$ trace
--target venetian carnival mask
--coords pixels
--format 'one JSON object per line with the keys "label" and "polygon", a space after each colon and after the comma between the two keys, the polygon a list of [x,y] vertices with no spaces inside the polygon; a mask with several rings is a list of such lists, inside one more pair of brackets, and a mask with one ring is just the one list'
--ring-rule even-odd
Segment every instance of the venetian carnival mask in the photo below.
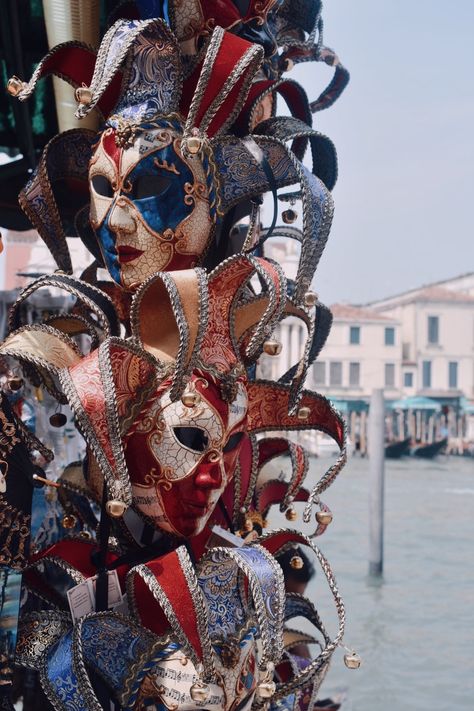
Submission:
{"label": "venetian carnival mask", "polygon": [[184,537],[196,535],[203,530],[227,484],[231,481],[235,469],[246,424],[247,396],[243,381],[237,382],[236,397],[230,402],[224,401],[218,382],[208,374],[195,372],[182,398],[172,403],[168,390],[158,397],[152,396],[149,406],[142,412],[128,434],[125,445],[125,455],[130,474],[134,506],[157,527]]}
{"label": "venetian carnival mask", "polygon": [[102,134],[90,164],[90,220],[98,239],[106,267],[114,280],[126,289],[144,281],[156,271],[192,268],[196,265],[207,246],[213,225],[205,170],[202,161],[197,157],[186,158],[181,149],[182,135],[178,124],[162,119],[134,128],[134,140],[127,143],[123,137],[128,128],[107,128]]}

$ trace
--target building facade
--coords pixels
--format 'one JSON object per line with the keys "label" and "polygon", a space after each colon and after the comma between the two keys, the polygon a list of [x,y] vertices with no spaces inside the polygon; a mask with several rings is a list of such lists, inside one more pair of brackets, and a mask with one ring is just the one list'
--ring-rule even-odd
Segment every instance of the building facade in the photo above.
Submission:
{"label": "building facade", "polygon": [[474,399],[474,275],[465,275],[440,285],[433,285],[369,305],[380,314],[399,320],[402,345],[402,393],[408,395],[421,395],[448,401],[462,397]]}
{"label": "building facade", "polygon": [[[335,399],[348,401],[361,400],[368,401],[374,388],[383,388],[386,400],[392,400],[417,395],[434,398],[448,404],[460,404],[463,399],[474,401],[474,271],[454,278],[419,287],[363,306],[335,304],[330,307],[333,314],[333,325],[326,343],[308,375],[307,386]],[[274,357],[267,357],[262,365],[262,376],[275,380],[296,363],[301,356],[306,337],[306,329],[298,319],[288,318],[283,321],[275,335],[282,345],[281,355]],[[280,263],[289,277],[294,279],[295,249],[275,243],[273,257]]]}

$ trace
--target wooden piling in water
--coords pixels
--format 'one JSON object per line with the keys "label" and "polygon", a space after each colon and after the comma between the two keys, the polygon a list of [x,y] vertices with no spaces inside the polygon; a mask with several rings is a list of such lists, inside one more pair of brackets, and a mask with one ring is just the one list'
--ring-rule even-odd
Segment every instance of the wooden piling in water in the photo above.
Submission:
{"label": "wooden piling in water", "polygon": [[370,405],[368,435],[369,455],[369,575],[380,577],[383,571],[383,543],[384,521],[384,480],[385,458],[384,425],[384,396],[383,389],[375,389],[372,393]]}

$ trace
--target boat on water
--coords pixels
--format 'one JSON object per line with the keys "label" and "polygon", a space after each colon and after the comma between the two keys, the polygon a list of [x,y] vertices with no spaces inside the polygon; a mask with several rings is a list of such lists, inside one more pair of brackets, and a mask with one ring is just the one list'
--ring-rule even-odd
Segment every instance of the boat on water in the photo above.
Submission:
{"label": "boat on water", "polygon": [[408,456],[410,453],[411,438],[405,438],[407,439],[396,441],[391,441],[385,445],[385,457],[389,459],[398,459],[404,456]]}
{"label": "boat on water", "polygon": [[429,459],[434,457],[443,452],[446,448],[448,444],[448,439],[444,437],[444,439],[434,442],[419,445],[412,448],[411,452],[412,456]]}

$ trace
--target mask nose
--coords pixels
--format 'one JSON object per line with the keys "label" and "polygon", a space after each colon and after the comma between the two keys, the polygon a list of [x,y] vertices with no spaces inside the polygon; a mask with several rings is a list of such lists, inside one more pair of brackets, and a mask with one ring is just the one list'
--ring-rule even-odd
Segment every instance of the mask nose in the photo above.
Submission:
{"label": "mask nose", "polygon": [[202,489],[217,489],[221,487],[223,479],[222,467],[223,465],[221,453],[215,450],[211,450],[208,454],[205,460],[199,467],[198,471],[195,476],[194,481],[196,486]]}
{"label": "mask nose", "polygon": [[132,233],[136,232],[137,226],[128,204],[123,198],[119,197],[112,208],[109,218],[109,226],[112,231],[116,233],[132,234]]}

